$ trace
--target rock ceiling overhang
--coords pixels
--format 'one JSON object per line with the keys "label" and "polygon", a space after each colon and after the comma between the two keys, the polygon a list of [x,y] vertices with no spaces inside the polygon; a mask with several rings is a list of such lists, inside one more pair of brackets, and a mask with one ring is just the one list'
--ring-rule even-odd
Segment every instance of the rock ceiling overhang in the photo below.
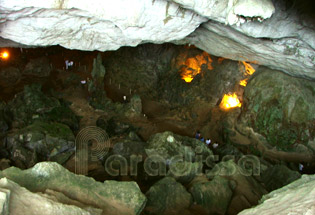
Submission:
{"label": "rock ceiling overhang", "polygon": [[190,43],[212,54],[236,60],[245,60],[281,70],[295,76],[311,79],[315,79],[315,33],[313,20],[304,16],[293,8],[288,7],[286,1],[256,0],[174,0],[170,1],[162,0],[121,0],[111,1],[95,0],[91,1],[79,0],[0,0],[0,47],[15,46],[21,47],[28,46],[33,47],[59,45],[69,49],[90,50],[115,50],[123,46],[135,46],[139,44],[148,42],[157,43],[171,42],[178,43]]}

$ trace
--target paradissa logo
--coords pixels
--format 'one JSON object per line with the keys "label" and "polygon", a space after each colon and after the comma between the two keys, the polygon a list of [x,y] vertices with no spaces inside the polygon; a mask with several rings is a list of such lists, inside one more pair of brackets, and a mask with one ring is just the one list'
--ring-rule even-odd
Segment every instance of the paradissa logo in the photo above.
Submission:
{"label": "paradissa logo", "polygon": [[[218,155],[214,155],[209,151],[205,151],[203,146],[198,146],[193,150],[189,147],[185,146],[183,152],[170,157],[157,152],[151,149],[148,157],[144,157],[141,155],[133,155],[126,157],[119,155],[112,155],[107,157],[104,162],[105,170],[110,176],[137,176],[139,171],[139,165],[148,176],[163,176],[170,175],[176,177],[180,177],[190,175],[200,175],[203,173],[203,169],[209,169],[204,172],[209,176],[219,175],[226,176],[236,174],[241,174],[245,176],[255,175],[256,176],[260,175],[260,161],[256,156],[250,155],[243,156],[238,159],[237,166],[229,162],[224,162],[235,158],[233,155],[226,156],[222,158],[222,162],[216,164],[216,162],[220,160]],[[105,131],[98,127],[87,127],[80,131],[76,139],[75,168],[76,174],[88,175],[88,162],[101,160],[105,158],[111,146],[109,138]]]}

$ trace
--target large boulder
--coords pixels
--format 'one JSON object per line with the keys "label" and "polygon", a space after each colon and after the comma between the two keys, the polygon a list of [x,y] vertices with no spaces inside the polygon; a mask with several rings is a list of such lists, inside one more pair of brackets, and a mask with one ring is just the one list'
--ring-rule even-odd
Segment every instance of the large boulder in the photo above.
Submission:
{"label": "large boulder", "polygon": [[25,188],[20,186],[16,183],[6,178],[2,178],[0,181],[0,195],[3,202],[2,213],[0,214],[7,215],[11,214],[40,215],[55,215],[64,214],[87,215],[93,214],[97,215],[101,215],[102,211],[98,209],[90,207],[91,208],[81,208],[75,205],[69,204],[69,202],[65,203],[64,204],[55,199],[49,198],[48,194],[37,193],[33,193]]}
{"label": "large boulder", "polygon": [[291,170],[287,166],[278,164],[268,168],[268,169],[263,172],[262,171],[261,178],[262,182],[265,184],[266,188],[269,192],[273,191],[293,182],[293,181],[297,180],[302,176],[299,172]]}
{"label": "large boulder", "polygon": [[46,57],[41,57],[39,58],[31,59],[27,64],[24,69],[23,74],[28,75],[39,77],[47,77],[49,76],[51,71],[52,71],[52,67],[51,66],[48,58]]}
{"label": "large boulder", "polygon": [[22,129],[16,131],[12,131],[7,138],[7,148],[11,152],[13,160],[21,160],[25,165],[28,168],[34,164],[30,158],[35,157],[40,161],[50,160],[57,161],[62,164],[74,153],[75,145],[75,138],[71,130],[68,126],[58,123],[49,123],[36,121],[36,122]]}
{"label": "large boulder", "polygon": [[212,151],[202,142],[194,138],[177,135],[167,131],[163,133],[158,133],[150,137],[150,138],[147,142],[148,144],[145,149],[146,153],[150,156],[157,155],[161,157],[166,160],[170,160],[182,157],[184,161],[192,162],[196,160],[200,162],[205,161],[209,156],[213,155]]}
{"label": "large boulder", "polygon": [[73,112],[69,109],[69,105],[64,101],[60,101],[53,97],[45,95],[41,90],[41,85],[37,84],[32,85],[24,87],[24,91],[16,95],[14,99],[8,103],[8,105],[13,114],[16,126],[17,127],[23,127],[28,125],[32,123],[36,120],[42,120],[49,121],[58,122],[66,124],[75,130],[79,128],[79,120]]}
{"label": "large boulder", "polygon": [[315,82],[291,77],[279,71],[268,69],[260,66],[249,82],[245,89],[244,96],[244,108],[242,114],[242,118],[244,122],[247,121],[250,126],[254,128],[255,131],[265,136],[269,144],[281,150],[295,150],[297,145],[303,145],[309,148],[308,142],[314,138],[315,106],[315,99],[314,95],[315,89]]}
{"label": "large boulder", "polygon": [[268,192],[265,189],[261,184],[256,181],[255,176],[258,176],[260,173],[260,161],[249,156],[246,161],[245,159],[243,163],[240,159],[237,165],[233,160],[223,161],[217,164],[212,170],[207,172],[207,177],[211,179],[219,176],[227,179],[233,189],[233,196],[227,210],[227,214],[236,214],[241,211],[252,206],[257,205],[262,196]]}
{"label": "large boulder", "polygon": [[5,86],[11,86],[16,84],[21,78],[21,73],[19,69],[14,67],[8,67],[0,70],[0,83],[4,85]]}
{"label": "large boulder", "polygon": [[165,177],[153,185],[146,194],[148,201],[146,205],[145,212],[146,214],[165,215],[171,215],[180,214],[187,210],[192,202],[192,197],[180,183],[176,182],[173,178],[169,177]]}
{"label": "large boulder", "polygon": [[202,172],[203,164],[200,162],[190,162],[185,161],[181,162],[171,163],[169,167],[171,168],[169,170],[166,175],[174,178],[177,179],[175,180],[183,184],[187,184],[191,182],[195,177],[200,175]]}
{"label": "large boulder", "polygon": [[294,214],[314,214],[315,210],[314,204],[315,188],[315,175],[304,175],[299,179],[286,186],[272,192],[266,195],[261,199],[260,204],[255,207],[243,211],[238,215],[246,215],[259,214],[270,215],[277,214],[281,215]]}
{"label": "large boulder", "polygon": [[97,126],[105,130],[107,134],[111,137],[121,135],[128,135],[130,131],[131,132],[132,132],[136,131],[136,128],[130,124],[122,121],[119,119],[115,117],[113,117],[109,119],[108,118],[104,116],[101,116],[97,119],[96,124]]}
{"label": "large boulder", "polygon": [[104,183],[98,182],[91,178],[80,175],[76,175],[63,168],[61,165],[53,162],[43,162],[37,164],[32,168],[23,171],[17,168],[13,167],[0,172],[0,176],[1,178],[5,177],[24,187],[32,192],[43,192],[48,189],[61,193],[74,200],[103,210],[103,214],[140,214],[146,202],[146,197],[141,192],[138,186],[135,182],[128,182],[106,181]]}
{"label": "large boulder", "polygon": [[4,136],[6,132],[10,129],[13,118],[12,114],[8,109],[5,103],[1,101],[0,102],[0,137]]}
{"label": "large boulder", "polygon": [[201,211],[205,214],[219,214],[224,215],[226,212],[232,196],[233,192],[229,185],[229,181],[224,178],[219,176],[215,176],[212,181],[204,182],[200,182],[194,183],[191,187],[189,191],[193,198],[194,204],[193,209]]}

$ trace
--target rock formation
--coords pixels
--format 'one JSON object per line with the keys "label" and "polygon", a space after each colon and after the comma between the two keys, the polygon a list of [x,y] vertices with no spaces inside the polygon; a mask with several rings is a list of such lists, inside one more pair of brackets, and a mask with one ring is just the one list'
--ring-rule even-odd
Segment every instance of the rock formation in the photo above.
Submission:
{"label": "rock formation", "polygon": [[175,0],[171,1],[161,0],[144,1],[138,0],[125,1],[121,0],[109,3],[99,0],[94,0],[92,4],[83,0],[77,1],[72,0],[60,1],[49,0],[44,2],[37,0],[20,2],[16,0],[1,0],[0,45],[5,47],[12,46],[43,46],[60,45],[69,49],[92,50],[115,50],[123,46],[135,46],[141,43],[151,42],[156,43],[174,42],[191,43],[211,54],[235,60],[244,60],[253,62],[286,72],[292,75],[311,79],[315,79],[314,66],[314,52],[315,44],[314,21],[310,4],[292,1],[278,1],[266,0],[262,1],[236,0],[205,0],[199,1]]}

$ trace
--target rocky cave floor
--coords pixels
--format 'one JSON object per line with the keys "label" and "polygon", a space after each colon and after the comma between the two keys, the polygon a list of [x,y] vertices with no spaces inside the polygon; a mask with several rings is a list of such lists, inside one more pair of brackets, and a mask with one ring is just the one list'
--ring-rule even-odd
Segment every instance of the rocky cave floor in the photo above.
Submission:
{"label": "rocky cave floor", "polygon": [[[239,86],[238,81],[244,78],[240,63],[212,56],[208,57],[195,47],[145,44],[135,48],[122,48],[115,52],[83,52],[54,47],[35,49],[10,49],[10,60],[1,61],[0,81],[1,91],[0,115],[1,157],[1,178],[5,177],[15,182],[2,182],[4,188],[16,189],[12,194],[20,192],[43,201],[53,201],[67,205],[57,213],[64,214],[70,210],[78,210],[78,214],[234,214],[258,204],[263,195],[282,187],[300,178],[302,174],[314,174],[315,128],[314,100],[315,86],[314,82],[291,77],[281,72],[257,66],[257,72],[250,77],[246,87]],[[77,144],[80,131],[90,126],[96,126],[106,131],[108,139],[107,151],[92,159],[91,154],[99,149],[90,128],[84,143],[88,148]],[[90,154],[86,176],[92,177],[99,182],[87,181],[66,171],[76,172],[75,150]],[[165,160],[166,173],[154,176],[147,173],[145,160],[157,154]],[[243,107],[224,110],[219,106],[224,93],[237,92]],[[194,138],[197,129],[205,137],[220,145],[215,149]],[[122,157],[128,160],[126,170],[128,174],[115,175],[114,170],[119,168],[118,160]],[[137,174],[132,175],[131,155],[142,156]],[[180,72],[184,69],[195,73],[193,82],[187,83],[181,79]],[[109,181],[104,192],[98,183],[109,180],[128,181],[125,185]],[[172,166],[172,158],[177,155],[183,156],[184,160]],[[65,59],[75,63],[71,69],[65,70]],[[183,166],[188,167],[183,174],[178,175],[169,169],[181,171]],[[218,159],[206,160],[213,155],[218,155]],[[21,191],[19,185],[33,192]],[[53,161],[61,164],[41,163],[45,161]],[[304,169],[299,171],[299,164],[304,164]],[[243,169],[253,169],[250,174]],[[106,162],[111,159],[111,166]],[[92,186],[91,191],[86,184]],[[82,84],[82,79],[88,83]]]}

